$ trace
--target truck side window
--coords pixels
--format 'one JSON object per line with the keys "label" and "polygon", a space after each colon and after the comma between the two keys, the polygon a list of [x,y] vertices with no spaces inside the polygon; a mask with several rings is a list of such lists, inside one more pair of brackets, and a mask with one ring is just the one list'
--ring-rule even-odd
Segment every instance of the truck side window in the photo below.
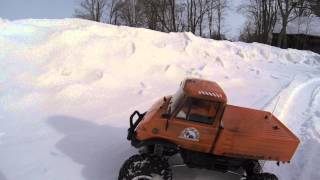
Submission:
{"label": "truck side window", "polygon": [[208,124],[212,124],[215,117],[217,113],[219,107],[219,103],[211,101],[193,98],[189,98],[185,103],[184,105],[177,114],[176,117],[180,119],[182,119]]}
{"label": "truck side window", "polygon": [[183,90],[181,87],[172,97],[170,101],[169,109],[172,111],[168,113],[170,113],[175,111],[178,107],[178,106],[182,99],[184,95]]}
{"label": "truck side window", "polygon": [[191,104],[191,99],[188,99],[180,110],[176,116],[178,118],[183,119],[187,119],[187,114],[190,108]]}

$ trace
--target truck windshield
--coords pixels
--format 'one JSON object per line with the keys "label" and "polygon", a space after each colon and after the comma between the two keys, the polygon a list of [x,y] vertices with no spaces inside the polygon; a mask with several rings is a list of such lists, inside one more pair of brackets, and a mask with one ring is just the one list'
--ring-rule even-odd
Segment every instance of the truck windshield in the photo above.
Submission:
{"label": "truck windshield", "polygon": [[180,103],[184,95],[183,89],[181,88],[179,88],[179,89],[172,97],[169,104],[168,110],[169,114],[170,114],[175,111],[178,107],[178,106]]}
{"label": "truck windshield", "polygon": [[189,98],[185,103],[176,116],[176,118],[207,124],[212,124],[215,118],[219,108],[220,103],[211,101],[194,98]]}

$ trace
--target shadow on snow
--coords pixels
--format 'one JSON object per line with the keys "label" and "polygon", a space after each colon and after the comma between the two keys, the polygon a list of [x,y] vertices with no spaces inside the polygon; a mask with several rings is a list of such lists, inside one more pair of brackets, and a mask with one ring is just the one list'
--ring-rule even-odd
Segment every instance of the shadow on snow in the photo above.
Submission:
{"label": "shadow on snow", "polygon": [[48,118],[47,122],[58,131],[66,135],[55,145],[59,150],[76,162],[84,166],[82,172],[83,177],[88,180],[98,180],[117,179],[119,170],[123,162],[134,152],[126,139],[126,135],[127,129],[123,128],[112,127],[107,125],[98,125],[89,121],[71,117],[63,116],[55,116]]}

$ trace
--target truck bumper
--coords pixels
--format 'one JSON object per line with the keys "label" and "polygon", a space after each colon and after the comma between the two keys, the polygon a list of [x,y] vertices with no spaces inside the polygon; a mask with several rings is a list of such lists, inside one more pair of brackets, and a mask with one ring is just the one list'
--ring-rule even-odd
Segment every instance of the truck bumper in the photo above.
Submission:
{"label": "truck bumper", "polygon": [[[136,110],[136,111],[133,112],[130,117],[130,127],[128,129],[128,133],[127,138],[130,142],[131,141],[132,146],[137,147],[139,146],[140,142],[137,138],[136,136],[136,132],[135,130],[138,125],[142,120],[146,113],[146,112],[141,114],[140,112]],[[137,114],[138,118],[134,121],[134,118]]]}

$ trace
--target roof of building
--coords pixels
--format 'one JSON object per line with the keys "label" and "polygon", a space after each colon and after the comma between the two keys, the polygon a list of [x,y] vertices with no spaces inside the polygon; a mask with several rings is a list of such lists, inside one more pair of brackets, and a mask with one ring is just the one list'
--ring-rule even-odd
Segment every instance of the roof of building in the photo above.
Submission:
{"label": "roof of building", "polygon": [[[310,17],[299,17],[288,23],[287,30],[287,34],[303,34],[307,35],[316,36],[320,37],[320,17],[312,16]],[[281,25],[279,22],[275,27],[273,33],[280,33],[281,29]]]}

